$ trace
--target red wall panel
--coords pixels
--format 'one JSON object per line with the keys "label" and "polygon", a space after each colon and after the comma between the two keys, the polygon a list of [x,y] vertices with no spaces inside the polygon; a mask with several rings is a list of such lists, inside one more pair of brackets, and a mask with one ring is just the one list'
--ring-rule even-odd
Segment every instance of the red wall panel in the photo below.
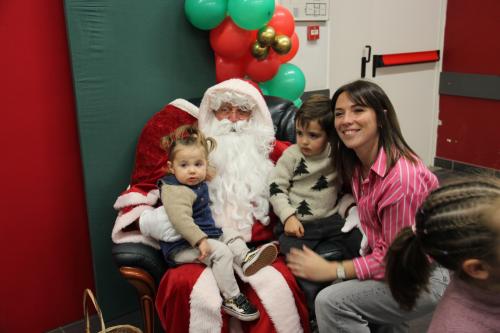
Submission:
{"label": "red wall panel", "polygon": [[483,0],[479,1],[461,0],[453,0],[447,2],[447,11],[445,31],[445,38],[443,62],[443,71],[496,75],[500,75],[500,61],[497,60],[500,53],[500,44],[498,41],[498,33],[500,30],[500,1],[496,0]]}
{"label": "red wall panel", "polygon": [[[489,168],[500,169],[500,134],[497,129],[500,122],[500,101],[441,95],[440,100],[440,119],[442,124],[438,129],[437,156],[447,159]],[[448,1],[443,58],[443,72],[450,72],[469,73],[491,75],[500,75],[500,62],[498,58],[500,51],[500,44],[498,40],[498,31],[500,31],[500,1],[494,0],[471,1],[467,0]]]}
{"label": "red wall panel", "polygon": [[3,215],[0,242],[2,257],[2,274],[0,281],[0,332],[42,332],[81,319],[82,315],[81,302],[84,287],[93,287],[93,277],[75,113],[62,0],[21,1],[17,0],[2,0],[0,7],[0,62],[2,70],[0,85],[0,108],[4,117],[0,125],[2,148],[2,160],[0,174],[4,177],[1,198]]}
{"label": "red wall panel", "polygon": [[441,157],[446,156],[447,159],[464,162],[478,166],[484,166],[497,169],[500,169],[500,134],[499,130],[500,118],[500,101],[442,95],[440,98],[440,119],[442,123],[438,131],[437,156]]}

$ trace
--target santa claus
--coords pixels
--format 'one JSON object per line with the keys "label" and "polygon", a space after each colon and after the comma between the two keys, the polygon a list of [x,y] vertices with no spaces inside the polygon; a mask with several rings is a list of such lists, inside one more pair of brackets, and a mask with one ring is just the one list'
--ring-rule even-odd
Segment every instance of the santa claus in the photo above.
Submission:
{"label": "santa claus", "polygon": [[[210,163],[215,171],[215,177],[208,183],[214,219],[220,227],[231,227],[239,231],[246,241],[257,244],[261,241],[269,241],[272,237],[272,228],[269,217],[269,191],[267,178],[273,166],[271,155],[278,155],[287,145],[275,141],[273,124],[269,110],[259,90],[247,81],[232,79],[209,88],[202,99],[198,115],[198,125],[205,135],[216,138],[217,148],[210,155]],[[251,277],[241,276],[241,290],[258,309],[262,316],[256,322],[240,322],[223,314],[220,309],[222,300],[210,269],[198,264],[188,264],[167,270],[158,289],[156,305],[161,322],[167,332],[218,332],[222,331],[241,332],[299,332],[308,331],[307,311],[300,289],[281,257],[271,266],[265,267]],[[165,219],[162,209],[143,208],[140,223],[142,233],[151,244],[151,239],[162,239],[166,229],[160,227],[160,220]],[[177,101],[174,107],[182,105]]]}
{"label": "santa claus", "polygon": [[275,142],[273,125],[269,111],[266,104],[259,91],[250,84],[242,80],[232,79],[219,84],[207,90],[200,105],[198,125],[205,134],[216,139],[218,147],[210,156],[210,164],[216,169],[216,175],[209,184],[212,211],[215,219],[220,226],[232,227],[239,231],[247,241],[254,240],[260,235],[252,235],[252,231],[255,221],[265,225],[269,224],[269,201],[268,176],[274,165],[269,157]]}

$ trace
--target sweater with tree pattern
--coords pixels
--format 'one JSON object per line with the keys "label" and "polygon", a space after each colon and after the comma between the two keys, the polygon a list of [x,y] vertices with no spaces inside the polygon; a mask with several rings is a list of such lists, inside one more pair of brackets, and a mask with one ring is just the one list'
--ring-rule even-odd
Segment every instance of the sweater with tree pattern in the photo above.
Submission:
{"label": "sweater with tree pattern", "polygon": [[328,145],[320,155],[305,157],[297,144],[291,146],[282,154],[270,176],[270,200],[274,211],[283,224],[289,216],[295,215],[301,222],[305,223],[328,217],[336,213],[340,214],[344,218],[347,210],[354,202],[352,195],[346,194],[339,198],[339,183],[336,179],[337,175],[333,168]]}

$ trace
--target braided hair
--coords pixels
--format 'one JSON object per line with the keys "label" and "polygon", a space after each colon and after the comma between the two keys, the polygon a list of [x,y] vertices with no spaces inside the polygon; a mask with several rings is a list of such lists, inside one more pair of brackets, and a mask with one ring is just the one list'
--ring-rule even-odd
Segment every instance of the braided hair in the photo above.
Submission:
{"label": "braided hair", "polygon": [[403,309],[410,310],[414,307],[419,294],[426,289],[432,268],[432,264],[429,257],[444,267],[456,272],[461,278],[465,277],[461,270],[462,263],[467,259],[474,258],[492,262],[497,259],[495,253],[496,233],[488,226],[486,213],[493,205],[498,204],[500,197],[500,179],[492,176],[472,176],[453,180],[432,192],[421,206],[416,215],[416,224],[413,229],[409,227],[402,229],[391,245],[386,256],[386,278],[393,296]]}

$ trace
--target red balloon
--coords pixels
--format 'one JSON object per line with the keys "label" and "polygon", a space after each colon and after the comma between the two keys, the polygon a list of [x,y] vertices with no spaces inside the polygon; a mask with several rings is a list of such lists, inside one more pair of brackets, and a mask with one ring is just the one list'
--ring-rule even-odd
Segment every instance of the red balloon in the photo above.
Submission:
{"label": "red balloon", "polygon": [[275,52],[270,50],[268,57],[260,61],[254,58],[249,61],[246,67],[246,73],[253,81],[258,82],[268,81],[274,77],[278,71],[279,67],[281,64]]}
{"label": "red balloon", "polygon": [[296,35],[295,31],[291,37],[291,48],[289,52],[287,54],[279,56],[279,60],[281,63],[285,63],[291,60],[297,54],[299,46],[299,40],[297,34]]}
{"label": "red balloon", "polygon": [[215,28],[210,31],[210,43],[212,48],[217,55],[229,59],[237,59],[244,55],[245,52],[249,50],[251,41],[252,32],[249,30],[245,30],[237,26],[229,16],[224,21]]}
{"label": "red balloon", "polygon": [[274,14],[270,20],[267,25],[272,26],[275,30],[277,35],[283,34],[291,37],[294,32],[295,26],[294,18],[291,12],[286,8],[281,5],[276,5]]}
{"label": "red balloon", "polygon": [[252,43],[257,40],[257,35],[259,30],[258,29],[256,30],[251,30],[250,33],[250,39],[251,43]]}
{"label": "red balloon", "polygon": [[233,78],[243,78],[245,75],[245,62],[240,59],[232,60],[234,59],[226,59],[215,54],[215,61],[216,81],[217,83]]}

